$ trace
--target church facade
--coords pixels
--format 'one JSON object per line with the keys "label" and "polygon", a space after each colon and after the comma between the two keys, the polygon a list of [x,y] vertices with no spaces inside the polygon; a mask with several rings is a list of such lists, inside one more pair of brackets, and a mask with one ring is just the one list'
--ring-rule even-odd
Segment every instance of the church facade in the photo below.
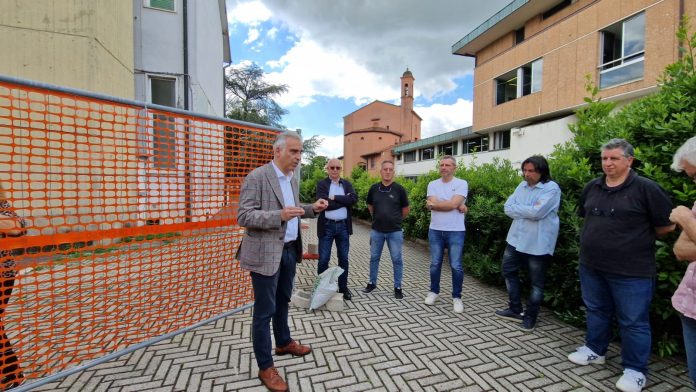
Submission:
{"label": "church facade", "polygon": [[392,149],[399,144],[420,140],[422,119],[413,109],[414,100],[413,95],[415,78],[408,68],[401,77],[401,105],[396,105],[376,100],[344,117],[344,153],[343,162],[345,175],[348,176],[356,166],[361,166],[374,175],[378,175],[382,160],[394,160]]}

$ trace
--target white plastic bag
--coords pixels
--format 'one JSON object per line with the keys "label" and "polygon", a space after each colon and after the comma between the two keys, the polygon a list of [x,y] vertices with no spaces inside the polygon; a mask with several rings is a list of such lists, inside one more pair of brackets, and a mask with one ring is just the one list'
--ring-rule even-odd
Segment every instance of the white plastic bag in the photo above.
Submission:
{"label": "white plastic bag", "polygon": [[314,284],[309,309],[312,310],[320,307],[327,303],[338,290],[338,278],[344,271],[343,269],[337,266],[329,268],[318,276]]}

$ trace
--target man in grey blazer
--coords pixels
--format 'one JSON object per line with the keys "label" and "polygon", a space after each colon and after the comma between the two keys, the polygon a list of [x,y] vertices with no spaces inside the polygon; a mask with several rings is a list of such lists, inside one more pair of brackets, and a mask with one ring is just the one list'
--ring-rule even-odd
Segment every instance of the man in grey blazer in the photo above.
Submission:
{"label": "man in grey blazer", "polygon": [[261,380],[270,391],[286,391],[288,386],[274,366],[269,324],[272,320],[276,355],[290,354],[301,357],[311,352],[311,348],[298,343],[291,338],[288,322],[288,306],[291,297],[297,262],[301,260],[302,249],[300,227],[300,219],[304,217],[312,218],[328,207],[328,202],[323,198],[310,205],[299,205],[299,182],[294,173],[301,160],[302,148],[302,139],[296,132],[288,131],[279,135],[273,146],[274,157],[271,162],[253,170],[245,179],[241,189],[238,213],[238,224],[246,229],[236,256],[242,268],[250,271],[255,300],[252,322],[252,341]]}

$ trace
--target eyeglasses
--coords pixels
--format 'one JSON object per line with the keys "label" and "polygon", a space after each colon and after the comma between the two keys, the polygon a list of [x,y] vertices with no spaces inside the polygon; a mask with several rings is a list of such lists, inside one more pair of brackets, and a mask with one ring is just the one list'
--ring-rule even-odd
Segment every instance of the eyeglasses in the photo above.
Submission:
{"label": "eyeglasses", "polygon": [[331,170],[340,170],[341,168],[342,167],[334,166],[329,166],[331,167],[327,167]]}
{"label": "eyeglasses", "polygon": [[391,190],[391,186],[390,186],[385,189],[383,189],[381,184],[379,185],[378,186],[378,191],[384,193],[389,193]]}

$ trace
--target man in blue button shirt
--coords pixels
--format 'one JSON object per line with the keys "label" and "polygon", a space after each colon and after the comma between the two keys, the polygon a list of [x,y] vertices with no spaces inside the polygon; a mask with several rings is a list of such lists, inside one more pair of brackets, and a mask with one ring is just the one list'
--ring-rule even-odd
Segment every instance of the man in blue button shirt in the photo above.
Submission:
{"label": "man in blue button shirt", "polygon": [[[506,238],[507,246],[503,255],[502,270],[509,296],[509,308],[494,312],[497,316],[517,321],[522,321],[522,330],[531,331],[535,328],[540,305],[543,299],[543,290],[548,266],[554,250],[559,230],[558,210],[560,203],[561,190],[555,182],[551,181],[549,167],[545,158],[541,156],[532,156],[523,161],[521,166],[524,179],[505,203],[504,208],[505,212],[513,221]],[[521,283],[518,270],[526,266],[532,287],[527,303],[527,309],[523,312],[521,298]]]}

